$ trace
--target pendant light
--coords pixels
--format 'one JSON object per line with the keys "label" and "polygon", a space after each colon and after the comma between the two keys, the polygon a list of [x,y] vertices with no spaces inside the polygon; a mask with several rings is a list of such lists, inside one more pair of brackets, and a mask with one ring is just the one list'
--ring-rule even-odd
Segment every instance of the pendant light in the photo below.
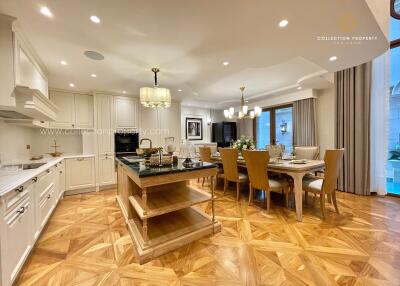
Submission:
{"label": "pendant light", "polygon": [[154,74],[154,87],[144,87],[140,88],[140,101],[143,106],[153,108],[159,108],[157,107],[165,108],[169,108],[171,104],[171,97],[170,90],[166,88],[159,87],[158,84],[157,78],[157,74],[160,70],[157,68],[152,68],[151,70]]}

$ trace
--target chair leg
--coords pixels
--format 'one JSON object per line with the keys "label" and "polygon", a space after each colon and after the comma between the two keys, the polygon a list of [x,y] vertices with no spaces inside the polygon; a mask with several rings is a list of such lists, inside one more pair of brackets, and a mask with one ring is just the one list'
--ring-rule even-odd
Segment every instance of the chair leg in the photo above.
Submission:
{"label": "chair leg", "polygon": [[227,183],[228,185],[227,179],[224,178],[224,190],[223,195],[225,195],[227,188]]}
{"label": "chair leg", "polygon": [[205,177],[203,177],[202,184],[203,187],[205,182]]}
{"label": "chair leg", "polygon": [[240,195],[240,183],[238,182],[236,183],[237,195],[237,201],[239,201]]}
{"label": "chair leg", "polygon": [[332,204],[330,203],[332,203],[332,199],[331,194],[328,193],[327,196],[328,203]]}
{"label": "chair leg", "polygon": [[249,200],[248,204],[250,207],[253,197],[253,190],[250,182],[249,184]]}
{"label": "chair leg", "polygon": [[339,214],[339,212],[336,199],[336,194],[335,189],[331,194],[332,199],[334,207],[337,213]]}
{"label": "chair leg", "polygon": [[320,195],[320,199],[321,209],[323,219],[325,219],[325,193],[321,193]]}
{"label": "chair leg", "polygon": [[289,208],[289,197],[290,189],[289,187],[284,190],[285,198],[285,207],[288,208]]}
{"label": "chair leg", "polygon": [[266,195],[267,207],[267,212],[269,212],[270,208],[270,191],[268,191],[270,190],[266,191]]}
{"label": "chair leg", "polygon": [[308,193],[309,192],[305,191],[305,204],[308,204]]}

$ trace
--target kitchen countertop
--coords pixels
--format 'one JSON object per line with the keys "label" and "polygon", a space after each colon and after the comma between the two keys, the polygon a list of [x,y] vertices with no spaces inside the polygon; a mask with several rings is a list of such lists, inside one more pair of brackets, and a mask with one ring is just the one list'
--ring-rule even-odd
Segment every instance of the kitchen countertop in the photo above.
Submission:
{"label": "kitchen countertop", "polygon": [[195,162],[190,166],[186,166],[182,165],[183,159],[178,159],[178,163],[170,166],[162,167],[150,167],[145,165],[144,162],[137,162],[131,163],[126,160],[122,158],[115,159],[120,162],[126,166],[137,174],[139,178],[153,176],[164,175],[174,173],[186,172],[191,171],[203,169],[216,168],[217,166],[216,164],[203,162]]}
{"label": "kitchen countertop", "polygon": [[40,160],[22,160],[17,163],[12,164],[25,164],[42,163],[46,163],[46,164],[35,169],[17,171],[11,174],[3,175],[0,174],[0,197],[4,195],[30,180],[44,171],[65,159],[76,158],[94,157],[94,154],[68,154],[58,157],[46,157]]}

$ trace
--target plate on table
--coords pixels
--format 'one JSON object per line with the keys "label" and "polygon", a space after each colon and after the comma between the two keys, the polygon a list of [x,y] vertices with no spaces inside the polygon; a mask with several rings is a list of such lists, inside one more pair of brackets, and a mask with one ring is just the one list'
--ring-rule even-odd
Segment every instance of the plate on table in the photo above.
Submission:
{"label": "plate on table", "polygon": [[281,158],[286,161],[289,160],[295,160],[296,158],[296,156],[295,156],[287,155],[289,156],[285,156]]}
{"label": "plate on table", "polygon": [[307,160],[303,159],[299,159],[301,160],[295,160],[289,161],[293,164],[306,164],[307,162]]}

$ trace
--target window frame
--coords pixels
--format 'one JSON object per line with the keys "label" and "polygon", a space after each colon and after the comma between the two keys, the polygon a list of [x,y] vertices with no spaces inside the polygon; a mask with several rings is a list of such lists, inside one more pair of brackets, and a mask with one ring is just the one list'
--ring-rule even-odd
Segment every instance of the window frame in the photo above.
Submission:
{"label": "window frame", "polygon": [[[275,146],[276,142],[276,110],[279,109],[291,107],[293,112],[293,103],[287,103],[289,104],[284,104],[270,107],[266,107],[262,108],[262,112],[270,112],[270,144]],[[256,122],[257,118],[253,118],[253,133],[254,139],[256,142],[257,136],[257,127]],[[294,133],[293,131],[292,138],[292,142],[294,142]],[[256,144],[257,146],[257,141]]]}

